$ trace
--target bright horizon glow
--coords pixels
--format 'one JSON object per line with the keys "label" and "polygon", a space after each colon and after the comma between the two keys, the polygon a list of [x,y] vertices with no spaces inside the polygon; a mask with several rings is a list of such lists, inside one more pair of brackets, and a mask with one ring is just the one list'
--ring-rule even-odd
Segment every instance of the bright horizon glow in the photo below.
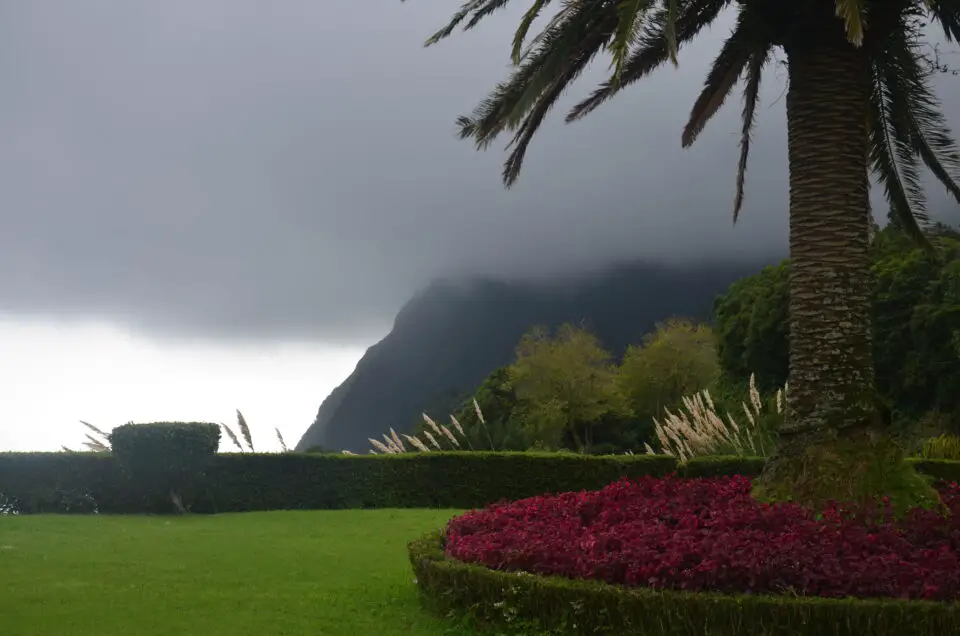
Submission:
{"label": "bright horizon glow", "polygon": [[[0,320],[0,391],[3,419],[0,429],[0,451],[56,451],[63,446],[82,451],[86,430],[78,420],[86,421],[106,431],[126,422],[181,421],[207,421],[235,425],[238,408],[249,424],[256,450],[273,451],[281,448],[273,428],[277,426],[292,449],[313,420],[321,401],[352,372],[365,349],[309,343],[260,344],[156,341],[108,324],[84,324],[50,321]],[[232,444],[223,437],[220,450],[231,450]]]}

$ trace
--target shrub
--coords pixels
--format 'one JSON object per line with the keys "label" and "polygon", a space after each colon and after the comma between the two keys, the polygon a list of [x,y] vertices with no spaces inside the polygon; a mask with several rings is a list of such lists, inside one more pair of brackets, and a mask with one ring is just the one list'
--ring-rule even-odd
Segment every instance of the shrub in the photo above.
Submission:
{"label": "shrub", "polygon": [[[662,476],[676,471],[683,476],[757,475],[763,464],[762,458],[696,458],[677,467],[675,457],[636,455],[602,456],[550,453],[435,452],[416,454],[351,456],[336,454],[221,453],[214,456],[187,498],[194,513],[289,509],[384,508],[477,508],[500,500],[515,500],[550,492],[599,489],[623,477]],[[78,504],[91,498],[101,513],[169,512],[169,493],[146,495],[141,485],[124,472],[116,457],[108,453],[0,453],[0,500],[2,506],[25,513],[82,512]],[[960,481],[960,463],[942,460],[909,460],[921,472],[946,481]]]}
{"label": "shrub", "polygon": [[[228,453],[214,456],[191,497],[193,512],[230,512],[285,509],[388,508],[476,508],[501,500],[521,499],[545,492],[599,488],[623,477],[635,478],[647,475],[666,475],[677,469],[674,458],[662,456],[590,456],[562,454],[468,452],[459,453],[433,452],[418,454],[349,456],[340,454],[280,454]],[[124,474],[116,458],[108,454],[80,453],[0,453],[0,492],[17,501],[21,512],[67,512],[57,506],[51,492],[68,487],[89,492],[102,513],[137,513],[169,510],[169,498],[158,502],[156,493],[147,498],[139,484]]]}
{"label": "shrub", "polygon": [[719,456],[694,457],[679,465],[677,472],[680,477],[691,478],[717,477],[739,475],[750,477],[760,476],[765,464],[765,459],[761,457]]}
{"label": "shrub", "polygon": [[710,326],[683,319],[674,318],[656,325],[656,329],[644,337],[642,345],[632,345],[627,348],[616,380],[627,398],[636,418],[649,421],[655,418],[665,406],[671,408],[681,404],[681,400],[686,396],[697,393],[713,385],[721,377],[714,334]]}
{"label": "shrub", "polygon": [[210,509],[222,512],[260,509],[369,508],[476,508],[496,501],[520,499],[545,492],[599,488],[623,477],[635,478],[647,475],[666,475],[675,470],[673,458],[628,457],[595,457],[576,455],[474,452],[432,452],[428,453],[354,456],[336,455],[221,455],[208,471]]}
{"label": "shrub", "polygon": [[960,461],[916,458],[907,458],[906,463],[912,465],[918,472],[935,480],[949,483],[954,482],[960,482]]}
{"label": "shrub", "polygon": [[894,520],[890,510],[844,510],[831,505],[818,515],[795,504],[764,505],[751,498],[751,479],[740,476],[709,479],[643,478],[636,481],[620,481],[597,491],[544,496],[493,506],[452,519],[447,529],[445,554],[458,560],[504,571],[521,571],[632,586],[703,592],[781,594],[835,598],[903,598],[960,601],[960,487],[955,483],[942,488],[942,499],[953,515],[915,508],[906,518]]}
{"label": "shrub", "polygon": [[186,489],[195,488],[199,477],[217,452],[220,439],[220,427],[216,424],[192,422],[184,423],[127,424],[118,427],[110,433],[111,447],[121,465],[141,488],[146,496],[155,497],[168,494],[177,511],[183,512],[182,497]]}
{"label": "shrub", "polygon": [[55,452],[21,453],[0,453],[0,498],[6,500],[7,512],[34,513],[70,513],[89,512],[69,503],[81,500],[92,500],[99,512],[145,512],[151,507],[121,468],[115,457],[107,453],[71,453]]}
{"label": "shrub", "polygon": [[752,595],[726,595],[640,588],[547,576],[531,576],[524,573],[498,571],[449,559],[444,553],[442,533],[435,533],[409,544],[409,554],[420,596],[438,615],[465,614],[482,623],[512,629],[523,625],[539,632],[586,635],[613,634],[628,636],[667,634],[674,636],[753,636],[888,636],[921,636],[960,633],[960,604],[923,601],[801,598],[786,596]]}

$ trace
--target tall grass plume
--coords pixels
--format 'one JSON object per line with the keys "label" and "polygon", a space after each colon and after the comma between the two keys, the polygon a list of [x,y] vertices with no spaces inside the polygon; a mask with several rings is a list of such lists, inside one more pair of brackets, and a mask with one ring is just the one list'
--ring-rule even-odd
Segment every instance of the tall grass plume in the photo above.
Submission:
{"label": "tall grass plume", "polygon": [[[764,456],[772,449],[772,431],[763,423],[764,416],[769,415],[756,387],[754,374],[750,376],[747,400],[741,402],[744,419],[739,420],[730,412],[721,417],[709,391],[705,390],[682,399],[682,404],[675,412],[667,408],[663,417],[654,419],[654,429],[662,453],[675,456],[683,462],[696,456],[726,454]],[[773,409],[778,416],[782,415],[787,387],[786,385],[775,394]],[[646,454],[657,454],[650,445],[645,444]]]}

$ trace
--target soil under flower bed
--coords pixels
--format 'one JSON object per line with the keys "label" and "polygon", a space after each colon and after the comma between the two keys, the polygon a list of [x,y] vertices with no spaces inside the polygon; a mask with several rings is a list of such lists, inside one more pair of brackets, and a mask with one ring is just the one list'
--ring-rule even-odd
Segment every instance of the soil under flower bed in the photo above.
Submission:
{"label": "soil under flower bed", "polygon": [[886,511],[851,511],[829,506],[819,517],[793,504],[762,504],[752,499],[750,478],[682,479],[671,477],[617,482],[601,490],[531,498],[474,511],[453,519],[447,527],[445,549],[448,557],[494,569],[604,581],[617,584],[679,590],[869,598],[882,597],[951,601],[960,599],[960,487],[955,483],[938,488],[951,515],[917,509],[897,521]]}

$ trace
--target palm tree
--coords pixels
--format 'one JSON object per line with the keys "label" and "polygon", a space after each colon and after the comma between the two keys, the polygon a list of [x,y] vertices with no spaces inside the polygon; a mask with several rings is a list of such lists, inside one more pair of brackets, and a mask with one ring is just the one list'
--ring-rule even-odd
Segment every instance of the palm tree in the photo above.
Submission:
{"label": "palm tree", "polygon": [[[678,50],[731,7],[737,12],[735,26],[714,61],[680,138],[684,147],[691,145],[742,78],[743,85],[742,131],[734,208],[734,222],[743,202],[744,180],[763,69],[778,48],[786,55],[789,83],[787,97],[791,274],[791,322],[788,415],[779,448],[758,483],[757,495],[769,499],[789,499],[816,506],[828,499],[852,500],[893,493],[899,503],[925,502],[932,492],[907,468],[890,438],[875,395],[869,319],[868,248],[870,231],[869,172],[883,185],[900,226],[924,244],[926,219],[918,168],[923,162],[960,202],[960,158],[930,85],[930,69],[920,48],[923,29],[932,21],[939,22],[949,42],[960,38],[960,0],[563,0],[531,0],[512,41],[513,73],[490,93],[470,117],[459,117],[460,135],[485,149],[502,131],[513,133],[502,177],[508,188],[517,179],[528,145],[557,99],[601,51],[612,54],[612,76],[566,115],[567,122],[580,119],[629,85],[676,58]],[[426,42],[428,46],[448,36],[463,22],[468,30],[511,0],[467,0],[449,23]],[[533,22],[553,5],[559,5],[541,31],[528,41]]]}

